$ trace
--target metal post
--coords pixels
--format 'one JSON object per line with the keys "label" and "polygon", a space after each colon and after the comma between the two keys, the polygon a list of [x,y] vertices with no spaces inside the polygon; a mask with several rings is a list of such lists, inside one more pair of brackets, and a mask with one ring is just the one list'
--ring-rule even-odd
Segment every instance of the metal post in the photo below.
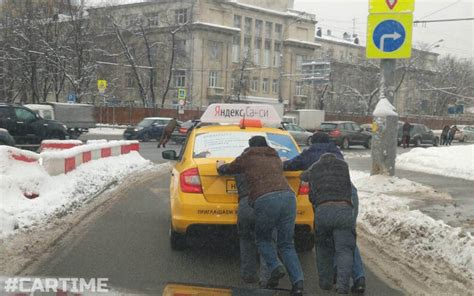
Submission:
{"label": "metal post", "polygon": [[[398,124],[398,115],[380,116],[374,116],[373,121],[372,154],[372,169],[371,174],[373,175],[377,174],[393,176],[395,173],[395,163],[397,148]],[[380,100],[387,99],[393,106],[394,102],[396,59],[383,59],[380,64],[381,72]]]}

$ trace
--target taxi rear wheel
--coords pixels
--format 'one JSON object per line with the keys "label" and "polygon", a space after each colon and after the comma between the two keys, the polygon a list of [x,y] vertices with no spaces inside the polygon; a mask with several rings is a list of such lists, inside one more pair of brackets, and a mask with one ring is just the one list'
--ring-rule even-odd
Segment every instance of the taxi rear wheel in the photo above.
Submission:
{"label": "taxi rear wheel", "polygon": [[186,237],[186,235],[173,231],[171,227],[170,228],[169,232],[171,248],[178,251],[183,250],[187,248]]}
{"label": "taxi rear wheel", "polygon": [[295,249],[299,252],[307,252],[311,251],[314,247],[315,243],[314,239],[314,235],[310,234],[305,234],[307,235],[295,235]]}

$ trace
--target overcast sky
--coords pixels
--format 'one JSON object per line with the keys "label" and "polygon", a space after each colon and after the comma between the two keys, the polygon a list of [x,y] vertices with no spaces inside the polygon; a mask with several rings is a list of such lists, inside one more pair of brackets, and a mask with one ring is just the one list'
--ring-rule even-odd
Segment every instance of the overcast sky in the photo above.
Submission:
{"label": "overcast sky", "polygon": [[[324,32],[329,28],[337,36],[342,36],[342,32],[353,32],[353,20],[355,17],[355,31],[361,38],[365,45],[368,10],[368,0],[295,0],[295,8],[301,10],[315,14],[318,21],[318,26],[322,27]],[[420,42],[431,44],[435,44],[438,40],[443,39],[439,47],[432,50],[441,54],[453,54],[460,57],[474,59],[474,21],[463,21],[461,22],[428,23],[426,26],[419,24],[413,28],[413,43],[415,47]],[[416,0],[415,5],[414,20],[422,20],[460,18],[470,18],[474,17],[474,0]]]}

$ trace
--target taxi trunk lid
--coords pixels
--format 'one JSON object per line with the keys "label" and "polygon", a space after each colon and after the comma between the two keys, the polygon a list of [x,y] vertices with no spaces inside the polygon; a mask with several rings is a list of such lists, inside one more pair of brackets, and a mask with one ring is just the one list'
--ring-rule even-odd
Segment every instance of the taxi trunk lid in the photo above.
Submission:
{"label": "taxi trunk lid", "polygon": [[[194,159],[197,166],[201,180],[203,194],[206,200],[211,203],[238,203],[238,196],[234,176],[219,176],[217,172],[216,163],[216,159]],[[299,172],[285,172],[288,182],[294,192],[298,193],[300,185]],[[229,164],[233,159],[224,159]]]}

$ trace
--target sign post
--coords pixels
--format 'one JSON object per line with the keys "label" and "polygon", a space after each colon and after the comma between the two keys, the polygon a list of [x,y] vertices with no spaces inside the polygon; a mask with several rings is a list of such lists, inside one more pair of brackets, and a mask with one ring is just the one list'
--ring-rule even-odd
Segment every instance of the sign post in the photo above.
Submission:
{"label": "sign post", "polygon": [[381,59],[380,64],[381,77],[380,86],[380,99],[374,112],[372,138],[372,166],[371,175],[380,174],[393,176],[395,173],[395,161],[397,149],[398,125],[398,116],[393,106],[395,98],[395,81],[396,59],[410,58],[412,49],[412,31],[414,4],[414,0],[369,0],[369,12],[367,32],[367,39],[366,54],[368,59]]}

